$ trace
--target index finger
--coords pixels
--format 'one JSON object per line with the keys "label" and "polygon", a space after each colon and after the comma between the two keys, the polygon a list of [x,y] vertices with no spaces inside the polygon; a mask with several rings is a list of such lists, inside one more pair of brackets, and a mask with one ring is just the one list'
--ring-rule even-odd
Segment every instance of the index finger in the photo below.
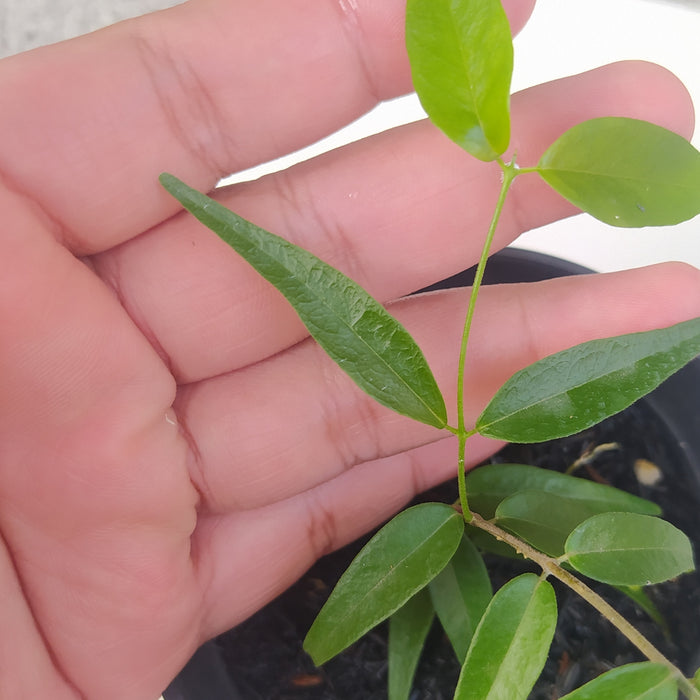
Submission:
{"label": "index finger", "polygon": [[[210,189],[221,176],[299,148],[345,125],[380,101],[411,89],[403,39],[404,0],[196,0],[67,42],[6,59],[0,65],[0,133],[12,137],[0,139],[0,161],[7,185],[35,200],[54,222],[54,229],[77,254],[102,251],[158,223],[178,209],[176,204],[159,188],[156,175],[165,170],[179,173],[200,190]],[[514,28],[523,24],[535,0],[509,0]]]}

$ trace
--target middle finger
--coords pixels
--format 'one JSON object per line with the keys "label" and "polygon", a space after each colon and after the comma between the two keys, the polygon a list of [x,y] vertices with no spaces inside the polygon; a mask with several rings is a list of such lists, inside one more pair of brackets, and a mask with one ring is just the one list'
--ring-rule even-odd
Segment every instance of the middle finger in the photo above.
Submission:
{"label": "middle finger", "polygon": [[[208,510],[220,512],[264,506],[307,490],[361,464],[400,453],[440,439],[448,434],[401,416],[378,404],[361,391],[310,339],[288,350],[248,368],[181,388],[174,408],[192,441],[197,459],[191,470]],[[465,415],[470,426],[491,396],[510,375],[533,361],[585,340],[666,326],[700,314],[699,276],[694,267],[670,264],[618,273],[558,279],[540,283],[487,287],[482,290],[470,344],[465,385]],[[406,298],[390,306],[391,313],[404,323],[424,351],[444,395],[448,409],[456,404],[457,361],[467,290],[457,289]],[[468,452],[486,453],[483,438],[476,437],[477,447]]]}
{"label": "middle finger", "polygon": [[[468,157],[426,121],[386,132],[266,178],[216,192],[218,199],[245,217],[306,248],[355,279],[383,303],[466,268],[477,259],[499,189],[500,168]],[[134,240],[95,258],[96,268],[116,289],[127,310],[169,363],[179,382],[190,382],[224,373],[268,357],[306,337],[306,331],[284,299],[219,239],[184,213]],[[583,119],[610,114],[645,118],[681,132],[689,132],[693,115],[684,89],[664,71],[649,64],[627,63],[614,65],[533,88],[513,97],[513,147],[521,164],[530,165],[561,132]],[[518,180],[508,199],[494,248],[505,246],[525,230],[574,213],[575,209],[532,175]]]}

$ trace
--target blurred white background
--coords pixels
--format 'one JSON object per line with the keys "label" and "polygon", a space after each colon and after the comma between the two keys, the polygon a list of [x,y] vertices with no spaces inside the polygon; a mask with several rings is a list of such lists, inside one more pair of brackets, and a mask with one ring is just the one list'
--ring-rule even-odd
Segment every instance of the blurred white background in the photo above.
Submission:
{"label": "blurred white background", "polygon": [[[554,78],[586,70],[602,64],[621,59],[645,59],[664,65],[678,75],[691,91],[700,118],[700,0],[539,0],[532,19],[516,41],[516,68],[513,85],[516,90]],[[599,270],[622,269],[670,259],[685,260],[700,268],[700,218],[669,230],[617,230],[603,225],[587,217],[580,216],[525,234],[515,245],[561,256]],[[70,37],[128,17],[178,4],[182,0],[0,0],[0,56]],[[230,181],[250,178],[346,142],[400,123],[422,118],[423,114],[414,96],[408,96],[382,105],[346,129],[311,147],[282,160],[238,175]],[[694,138],[695,145],[700,147],[700,127]]]}

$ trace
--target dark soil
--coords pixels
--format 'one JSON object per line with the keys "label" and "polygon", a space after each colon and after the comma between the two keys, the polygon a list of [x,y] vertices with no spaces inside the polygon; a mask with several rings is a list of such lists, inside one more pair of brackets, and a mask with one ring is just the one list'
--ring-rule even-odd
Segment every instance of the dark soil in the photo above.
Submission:
{"label": "dark soil", "polygon": [[[363,542],[358,542],[318,562],[296,585],[249,620],[216,640],[243,700],[385,700],[387,676],[386,625],[381,626],[318,670],[302,649],[302,639],[333,586]],[[659,503],[668,519],[692,538],[696,552],[700,550],[700,488],[681,450],[668,439],[665,427],[645,404],[639,404],[595,428],[575,436],[542,445],[509,445],[491,461],[527,463],[562,471],[589,450],[605,443],[617,443],[620,448],[602,452],[577,472],[581,476],[604,481]],[[613,666],[643,660],[637,650],[579,597],[564,588],[556,585],[559,609],[559,622],[547,664],[529,700],[555,700]],[[591,584],[689,675],[694,672],[700,648],[700,625],[696,624],[700,603],[700,576],[696,571],[675,581],[648,588],[647,592],[667,620],[674,642],[667,639],[661,629],[624,596],[606,586]],[[411,700],[451,700],[460,670],[454,654],[438,624],[433,625],[418,671]],[[487,557],[495,589],[528,566],[491,556]],[[637,479],[633,466],[637,459],[646,459],[659,467],[663,476],[655,486],[644,486]],[[456,496],[449,484],[420,499],[452,502]]]}

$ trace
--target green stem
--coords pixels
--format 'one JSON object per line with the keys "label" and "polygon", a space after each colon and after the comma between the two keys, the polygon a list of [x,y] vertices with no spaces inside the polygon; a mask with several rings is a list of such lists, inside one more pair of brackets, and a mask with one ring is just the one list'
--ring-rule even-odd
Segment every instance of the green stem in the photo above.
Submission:
{"label": "green stem", "polygon": [[690,680],[645,637],[606,601],[570,572],[563,568],[558,561],[540,552],[518,538],[477,514],[472,512],[470,523],[494,536],[497,540],[506,542],[518,553],[539,565],[545,574],[558,579],[579,595],[591,605],[613,625],[652,662],[662,664],[670,670],[677,682],[681,693],[690,700],[700,700],[700,692],[694,686]]}
{"label": "green stem", "polygon": [[503,178],[499,195],[493,215],[482,250],[471,291],[462,336],[458,367],[457,402],[458,467],[458,483],[460,503],[465,520],[469,522],[471,517],[466,490],[465,473],[466,440],[476,431],[467,431],[465,423],[464,390],[464,382],[467,348],[478,295],[498,223],[504,207],[506,196],[515,177],[522,172],[516,165],[514,159],[509,163],[505,163],[499,158],[498,163],[501,168]]}

